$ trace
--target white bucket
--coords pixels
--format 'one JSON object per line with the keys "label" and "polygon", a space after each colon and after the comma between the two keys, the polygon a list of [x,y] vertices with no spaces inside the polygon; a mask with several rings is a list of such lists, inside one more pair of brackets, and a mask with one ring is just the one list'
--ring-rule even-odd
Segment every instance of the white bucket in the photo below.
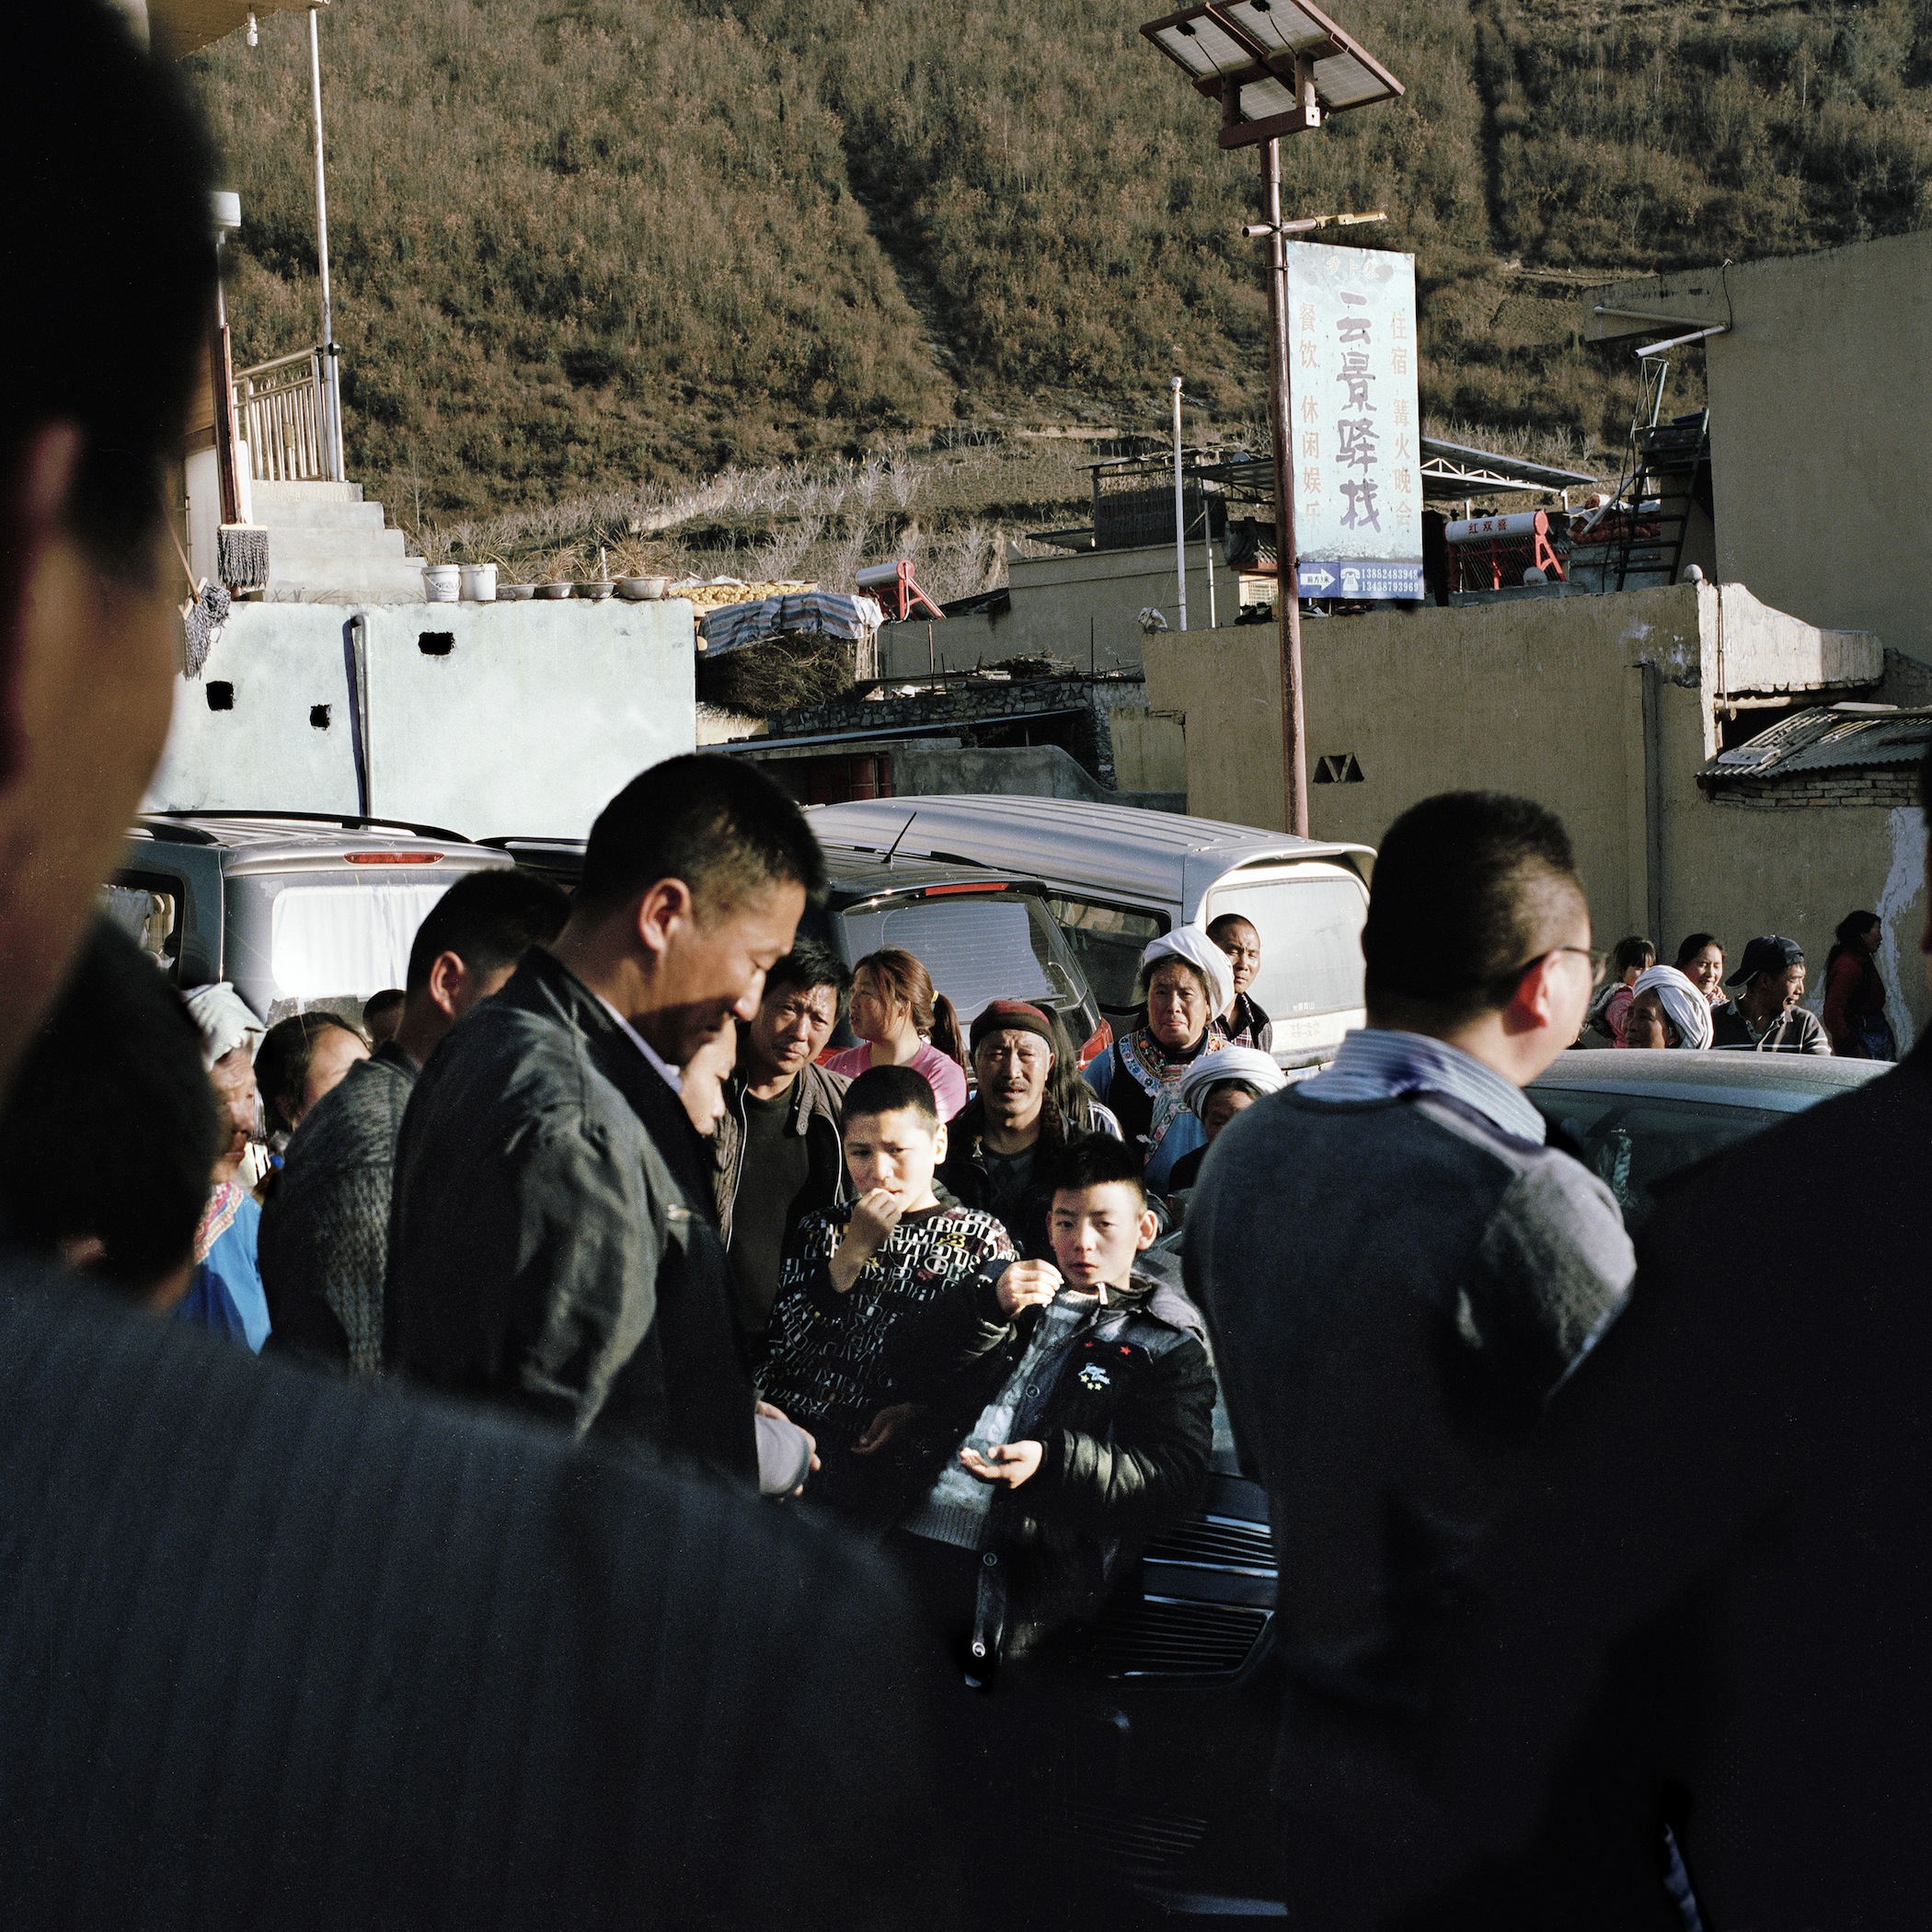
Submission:
{"label": "white bucket", "polygon": [[425,601],[431,603],[458,602],[460,581],[460,569],[454,565],[425,565],[422,569]]}
{"label": "white bucket", "polygon": [[493,563],[466,564],[459,566],[462,601],[487,602],[498,601],[497,581],[498,566]]}

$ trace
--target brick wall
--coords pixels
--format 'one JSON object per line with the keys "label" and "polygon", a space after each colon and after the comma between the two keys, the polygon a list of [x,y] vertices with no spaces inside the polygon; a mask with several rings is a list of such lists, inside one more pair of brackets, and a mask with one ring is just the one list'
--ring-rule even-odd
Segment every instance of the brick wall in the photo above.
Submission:
{"label": "brick wall", "polygon": [[1861,771],[1823,772],[1782,777],[1727,780],[1707,787],[1713,803],[1758,810],[1776,810],[1816,806],[1861,806],[1886,809],[1918,804],[1915,766],[1897,765]]}

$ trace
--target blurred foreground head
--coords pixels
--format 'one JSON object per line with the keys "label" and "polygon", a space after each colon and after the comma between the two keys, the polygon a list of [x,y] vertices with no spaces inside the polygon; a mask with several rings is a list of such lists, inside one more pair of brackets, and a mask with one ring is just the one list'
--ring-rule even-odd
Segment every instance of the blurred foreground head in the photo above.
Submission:
{"label": "blurred foreground head", "polygon": [[167,735],[173,679],[175,606],[189,592],[164,524],[164,475],[179,450],[191,383],[210,323],[213,273],[208,144],[171,67],[138,48],[121,15],[99,0],[63,0],[61,6],[13,10],[7,21],[9,68],[17,76],[0,131],[0,1075],[10,1070],[56,991]]}

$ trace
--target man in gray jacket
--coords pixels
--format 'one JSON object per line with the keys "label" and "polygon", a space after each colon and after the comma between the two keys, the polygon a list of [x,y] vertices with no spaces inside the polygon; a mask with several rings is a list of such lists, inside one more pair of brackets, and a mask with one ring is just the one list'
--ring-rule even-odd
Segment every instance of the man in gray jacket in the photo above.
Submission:
{"label": "man in gray jacket", "polygon": [[551,948],[533,949],[508,985],[454,1032],[420,1078],[400,1133],[385,1301],[386,1359],[417,1379],[453,1392],[511,1405],[615,1444],[677,1455],[749,1480],[758,1470],[752,1392],[739,1351],[706,1154],[678,1099],[681,1067],[733,1020],[756,1014],[766,972],[789,949],[809,894],[823,891],[822,858],[797,805],[754,767],[713,753],[670,759],[641,775],[612,801],[592,827],[569,923]]}
{"label": "man in gray jacket", "polygon": [[502,987],[529,947],[554,939],[566,921],[569,901],[555,884],[516,868],[466,873],[432,907],[411,943],[401,1026],[307,1112],[290,1144],[260,1225],[259,1259],[272,1325],[270,1345],[366,1374],[381,1372],[384,1282],[397,1135],[420,1069],[459,1019]]}
{"label": "man in gray jacket", "polygon": [[1324,1075],[1253,1104],[1223,1132],[1205,1164],[1187,1220],[1187,1278],[1213,1323],[1225,1392],[1245,1459],[1268,1489],[1281,1578],[1278,1625],[1286,1690],[1276,1777],[1290,1911],[1311,1927],[1372,1926],[1408,1872],[1435,1855],[1433,1819],[1411,1773],[1451,1593],[1469,1550],[1509,1496],[1543,1405],[1621,1305],[1635,1263],[1614,1197],[1575,1160],[1546,1146],[1544,1120],[1521,1090],[1578,1035],[1595,977],[1587,906],[1561,823],[1532,802],[1487,793],[1427,799],[1396,822],[1381,845],[1364,934],[1368,1029],[1350,1035]]}

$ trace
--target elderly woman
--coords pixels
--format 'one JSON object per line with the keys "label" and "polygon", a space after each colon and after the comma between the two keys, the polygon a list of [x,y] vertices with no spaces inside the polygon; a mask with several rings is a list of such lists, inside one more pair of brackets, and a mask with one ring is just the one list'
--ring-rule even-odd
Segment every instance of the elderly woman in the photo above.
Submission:
{"label": "elderly woman", "polygon": [[1696,984],[1674,967],[1652,966],[1634,981],[1631,1000],[1624,1018],[1620,1045],[1627,1048],[1675,1048],[1708,1051],[1712,1045],[1714,1026],[1712,1009]]}
{"label": "elderly woman", "polygon": [[1124,1137],[1144,1152],[1145,1186],[1154,1192],[1166,1192],[1174,1162],[1205,1144],[1205,1129],[1181,1098],[1181,1081],[1200,1056],[1226,1051],[1226,1042],[1212,1023],[1226,1012],[1234,998],[1233,972],[1225,953],[1197,926],[1188,926],[1153,940],[1142,953],[1136,991],[1144,1003],[1139,1024],[1098,1056],[1086,1070],[1086,1082],[1120,1120]]}
{"label": "elderly woman", "polygon": [[1268,1052],[1252,1047],[1233,1046],[1195,1060],[1181,1079],[1181,1101],[1202,1123],[1206,1143],[1178,1158],[1169,1173],[1167,1191],[1176,1195],[1194,1187],[1207,1151],[1230,1121],[1256,1100],[1286,1086],[1286,1077]]}

